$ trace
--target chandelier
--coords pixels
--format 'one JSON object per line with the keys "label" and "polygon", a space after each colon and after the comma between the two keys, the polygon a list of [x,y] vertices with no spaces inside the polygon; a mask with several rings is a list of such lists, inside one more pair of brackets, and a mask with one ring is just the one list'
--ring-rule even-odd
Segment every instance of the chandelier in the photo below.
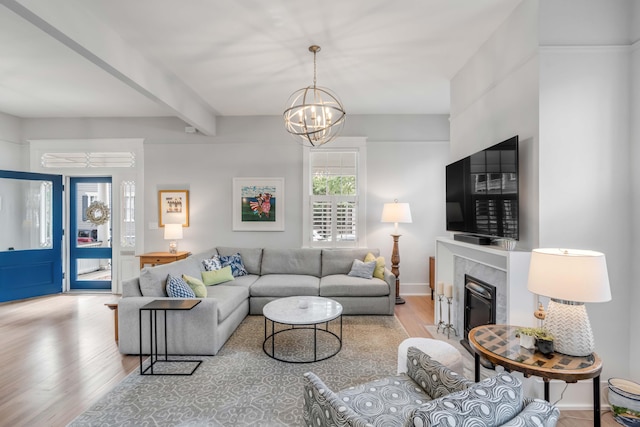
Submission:
{"label": "chandelier", "polygon": [[313,85],[298,90],[291,95],[287,103],[288,108],[283,113],[286,129],[290,133],[305,145],[320,146],[329,142],[336,138],[344,125],[346,113],[342,104],[335,94],[328,89],[316,86],[316,54],[321,50],[320,46],[312,45],[308,50],[314,54],[314,72]]}

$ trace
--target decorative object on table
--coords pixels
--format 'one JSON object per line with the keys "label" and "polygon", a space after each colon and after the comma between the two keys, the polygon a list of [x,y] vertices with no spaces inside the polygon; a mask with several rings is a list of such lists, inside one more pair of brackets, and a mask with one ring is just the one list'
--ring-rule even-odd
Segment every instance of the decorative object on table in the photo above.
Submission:
{"label": "decorative object on table", "polygon": [[170,240],[169,247],[169,253],[173,254],[177,254],[177,240],[183,239],[183,231],[182,224],[165,224],[164,233],[164,240]]}
{"label": "decorative object on table", "polygon": [[313,85],[295,91],[290,97],[287,103],[287,107],[283,114],[286,130],[296,138],[301,143],[308,146],[321,146],[333,140],[338,136],[344,125],[346,113],[340,100],[330,89],[316,86],[316,55],[321,50],[320,46],[312,45],[308,50],[314,54],[314,70]]}
{"label": "decorative object on table", "polygon": [[548,355],[554,352],[554,340],[553,335],[543,328],[531,327],[518,327],[516,332],[520,339],[520,346],[532,350],[537,347],[541,354]]}
{"label": "decorative object on table", "polygon": [[442,325],[443,329],[443,334],[446,332],[448,340],[450,337],[450,333],[453,332],[454,336],[458,336],[457,330],[453,325],[451,321],[452,320],[451,315],[451,307],[453,299],[453,284],[445,284],[443,289],[444,293],[444,297],[445,297],[447,301],[448,313],[448,318],[447,323]]}
{"label": "decorative object on table", "polygon": [[159,226],[163,227],[167,224],[182,224],[183,227],[189,227],[189,190],[161,190],[158,192]]}
{"label": "decorative object on table", "polygon": [[620,424],[627,426],[640,426],[640,384],[627,380],[619,378],[612,378],[608,380],[608,398],[615,420]]}
{"label": "decorative object on table", "polygon": [[393,203],[384,203],[381,219],[381,222],[386,223],[394,223],[394,234],[391,235],[393,239],[393,247],[391,259],[392,267],[391,272],[396,276],[396,304],[403,304],[406,302],[400,296],[399,266],[400,260],[398,241],[399,241],[400,234],[398,234],[398,223],[411,223],[412,221],[410,207],[408,203],[399,203],[396,198]]}
{"label": "decorative object on table", "polygon": [[284,191],[284,178],[262,178],[242,177],[233,179],[233,188],[232,197],[233,231],[284,231],[285,202]]}
{"label": "decorative object on table", "polygon": [[611,296],[605,255],[599,252],[585,250],[563,249],[534,249],[531,257],[528,281],[528,290],[536,294],[551,298],[544,321],[544,326],[555,338],[555,351],[574,356],[587,356],[594,352],[595,347],[594,338],[584,303],[589,302],[605,302],[611,300]]}
{"label": "decorative object on table", "polygon": [[110,210],[108,206],[104,203],[99,201],[94,201],[86,208],[86,215],[87,221],[95,225],[102,225],[108,222],[110,215]]}
{"label": "decorative object on table", "polygon": [[500,243],[501,247],[502,247],[508,251],[514,251],[516,247],[517,241],[512,239],[500,239]]}

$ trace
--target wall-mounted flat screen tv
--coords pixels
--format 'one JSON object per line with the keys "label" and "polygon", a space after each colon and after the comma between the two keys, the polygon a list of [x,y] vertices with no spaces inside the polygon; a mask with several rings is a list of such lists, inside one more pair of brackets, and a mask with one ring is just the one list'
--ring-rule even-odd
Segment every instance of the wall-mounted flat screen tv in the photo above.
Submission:
{"label": "wall-mounted flat screen tv", "polygon": [[446,166],[446,227],[448,231],[465,233],[483,236],[519,239],[519,210],[518,147],[518,135],[450,164]]}

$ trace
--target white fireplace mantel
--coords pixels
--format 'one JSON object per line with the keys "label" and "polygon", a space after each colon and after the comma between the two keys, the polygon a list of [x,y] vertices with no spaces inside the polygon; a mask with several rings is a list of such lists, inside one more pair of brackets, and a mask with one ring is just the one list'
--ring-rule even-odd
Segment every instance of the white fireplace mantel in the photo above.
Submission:
{"label": "white fireplace mantel", "polygon": [[[531,254],[529,251],[508,251],[499,247],[471,244],[439,236],[436,240],[435,256],[436,260],[436,283],[441,282],[453,284],[454,290],[455,307],[461,306],[464,295],[464,284],[455,282],[455,262],[456,256],[506,273],[506,312],[503,317],[508,325],[535,326],[536,322],[533,313],[537,307],[537,299],[535,295],[527,290],[527,284],[530,258]],[[452,322],[459,331],[463,330],[463,319],[457,318],[461,315],[454,314]],[[438,310],[434,310],[435,314],[435,324],[439,321]]]}

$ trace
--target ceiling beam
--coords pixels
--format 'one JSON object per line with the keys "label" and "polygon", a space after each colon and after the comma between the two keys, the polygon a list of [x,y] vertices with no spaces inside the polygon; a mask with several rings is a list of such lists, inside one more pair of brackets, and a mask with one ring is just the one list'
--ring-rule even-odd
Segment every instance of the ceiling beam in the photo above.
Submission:
{"label": "ceiling beam", "polygon": [[152,62],[127,43],[112,29],[84,10],[81,3],[70,1],[61,2],[18,0],[0,0],[0,3],[32,24],[139,93],[155,102],[165,106],[174,112],[176,116],[206,135],[212,136],[216,135],[216,112],[176,76]]}

